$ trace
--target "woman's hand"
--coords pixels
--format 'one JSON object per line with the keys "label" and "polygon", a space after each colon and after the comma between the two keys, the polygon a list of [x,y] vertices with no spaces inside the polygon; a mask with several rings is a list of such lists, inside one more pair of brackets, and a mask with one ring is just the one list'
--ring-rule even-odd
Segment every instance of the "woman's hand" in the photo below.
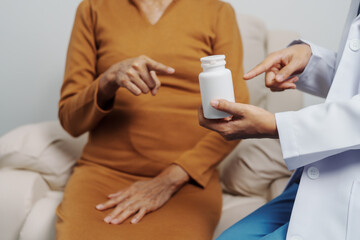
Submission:
{"label": "woman's hand", "polygon": [[106,223],[119,224],[123,222],[132,215],[137,214],[132,218],[131,223],[137,223],[148,213],[156,210],[163,206],[171,197],[174,193],[182,187],[185,183],[189,181],[189,176],[179,165],[172,165],[167,168],[160,174],[156,177],[150,180],[136,182],[129,187],[118,192],[109,195],[110,200],[95,207],[99,210],[105,210],[111,208],[115,208],[104,220]]}
{"label": "woman's hand", "polygon": [[261,63],[253,69],[244,75],[244,79],[248,80],[253,78],[265,72],[265,85],[273,91],[282,91],[286,89],[295,89],[296,87],[295,82],[299,80],[297,76],[291,77],[292,75],[302,73],[309,61],[312,54],[310,46],[306,44],[297,44],[271,54]]}
{"label": "woman's hand", "polygon": [[161,84],[156,73],[167,74],[172,74],[176,71],[173,68],[166,66],[161,63],[155,61],[146,56],[140,56],[140,57],[128,59],[117,63],[113,65],[105,72],[100,80],[98,96],[98,104],[105,109],[109,100],[113,98],[117,89],[121,87],[128,89],[131,93],[137,96],[141,94],[146,94],[150,92],[155,96]]}
{"label": "woman's hand", "polygon": [[230,102],[220,99],[222,100],[214,100],[210,102],[211,106],[218,110],[226,112],[232,115],[232,117],[212,120],[204,118],[202,107],[199,110],[199,122],[201,126],[217,132],[227,140],[254,138],[277,138],[278,134],[274,114],[271,113],[261,108],[252,105]]}

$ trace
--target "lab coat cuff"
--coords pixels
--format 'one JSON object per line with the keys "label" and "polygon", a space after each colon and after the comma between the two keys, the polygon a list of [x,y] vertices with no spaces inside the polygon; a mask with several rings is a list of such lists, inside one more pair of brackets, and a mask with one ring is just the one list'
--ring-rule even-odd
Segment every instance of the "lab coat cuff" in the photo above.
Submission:
{"label": "lab coat cuff", "polygon": [[300,81],[300,83],[302,79],[306,79],[309,72],[310,74],[311,72],[311,71],[316,64],[317,61],[316,61],[319,57],[320,56],[319,53],[320,53],[318,47],[310,42],[302,39],[299,39],[292,42],[288,45],[288,47],[299,44],[306,44],[310,46],[312,52],[312,56],[311,56],[309,61],[303,72],[301,74],[295,75],[293,76],[298,76]]}
{"label": "lab coat cuff", "polygon": [[317,57],[321,56],[321,47],[317,46],[318,45],[311,43],[313,42],[311,42],[303,39],[300,39],[296,40],[292,42],[288,45],[288,47],[299,44],[306,44],[310,46],[312,53],[312,57]]}
{"label": "lab coat cuff", "polygon": [[280,141],[283,157],[287,166],[289,170],[293,170],[297,168],[297,163],[299,159],[299,152],[296,135],[296,130],[294,129],[296,125],[293,119],[294,112],[284,112],[275,114],[276,122],[277,127]]}
{"label": "lab coat cuff", "polygon": [[292,46],[298,44],[306,44],[310,46],[312,52],[312,56],[310,58],[308,63],[302,73],[292,76],[297,76],[299,79],[299,81],[295,83],[298,89],[305,92],[316,96],[325,98],[328,92],[328,88],[321,85],[314,84],[314,75],[317,71],[320,66],[319,65],[320,61],[325,61],[326,65],[331,65],[331,63],[327,62],[328,50],[318,46],[308,41],[300,39],[292,42],[287,46]]}

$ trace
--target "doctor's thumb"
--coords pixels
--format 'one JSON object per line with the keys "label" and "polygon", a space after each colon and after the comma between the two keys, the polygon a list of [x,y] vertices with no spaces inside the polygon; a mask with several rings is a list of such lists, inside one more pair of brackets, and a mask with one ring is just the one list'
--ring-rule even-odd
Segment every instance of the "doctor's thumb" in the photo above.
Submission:
{"label": "doctor's thumb", "polygon": [[291,61],[291,62],[280,70],[276,75],[275,80],[278,82],[282,82],[290,78],[299,68],[298,63],[294,62],[296,61]]}
{"label": "doctor's thumb", "polygon": [[214,108],[221,111],[226,112],[233,115],[238,115],[241,109],[241,104],[230,102],[226,100],[222,99],[215,99],[210,102],[210,105]]}

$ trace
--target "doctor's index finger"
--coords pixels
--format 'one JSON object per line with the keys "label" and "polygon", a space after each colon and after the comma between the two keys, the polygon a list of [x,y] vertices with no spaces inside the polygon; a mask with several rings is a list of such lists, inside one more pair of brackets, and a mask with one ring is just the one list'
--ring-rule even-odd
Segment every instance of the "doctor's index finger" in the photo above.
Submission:
{"label": "doctor's index finger", "polygon": [[275,54],[270,54],[266,59],[244,75],[244,79],[247,80],[249,80],[257,76],[270,70],[275,64],[279,63],[280,60],[279,55]]}

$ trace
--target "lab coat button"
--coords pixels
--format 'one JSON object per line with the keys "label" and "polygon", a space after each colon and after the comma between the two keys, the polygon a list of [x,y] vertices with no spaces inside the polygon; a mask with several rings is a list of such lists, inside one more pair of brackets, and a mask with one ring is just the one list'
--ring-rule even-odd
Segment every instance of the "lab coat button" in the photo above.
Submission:
{"label": "lab coat button", "polygon": [[299,236],[292,236],[292,238],[291,236],[289,240],[302,240],[304,239]]}
{"label": "lab coat button", "polygon": [[307,174],[309,178],[314,180],[318,178],[319,178],[320,173],[318,168],[314,167],[310,167],[309,169],[308,167]]}
{"label": "lab coat button", "polygon": [[351,50],[355,52],[359,50],[360,50],[360,39],[352,39],[350,42],[349,46]]}

